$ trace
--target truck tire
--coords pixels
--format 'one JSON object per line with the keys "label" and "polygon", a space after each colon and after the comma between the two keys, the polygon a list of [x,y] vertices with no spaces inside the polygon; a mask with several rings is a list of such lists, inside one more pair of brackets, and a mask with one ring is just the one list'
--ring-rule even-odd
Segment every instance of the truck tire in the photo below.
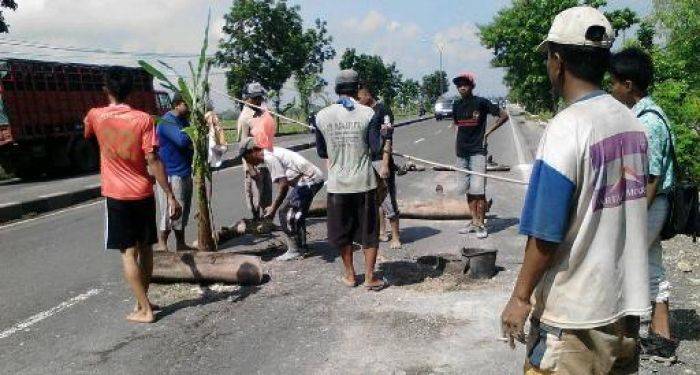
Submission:
{"label": "truck tire", "polygon": [[71,152],[71,164],[76,171],[80,173],[87,173],[96,171],[99,166],[99,153],[96,145],[91,141],[84,139],[78,139],[76,142]]}

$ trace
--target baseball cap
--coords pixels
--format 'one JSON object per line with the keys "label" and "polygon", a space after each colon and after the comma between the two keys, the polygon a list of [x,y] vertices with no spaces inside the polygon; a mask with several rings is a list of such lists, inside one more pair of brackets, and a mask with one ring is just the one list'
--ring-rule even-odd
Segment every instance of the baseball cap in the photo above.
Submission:
{"label": "baseball cap", "polygon": [[335,82],[336,86],[356,83],[359,83],[359,75],[355,70],[351,69],[346,69],[340,71],[336,77]]}
{"label": "baseball cap", "polygon": [[255,141],[254,137],[245,137],[239,142],[238,147],[236,151],[236,155],[234,159],[236,161],[240,160],[244,157],[246,153],[260,148]]}
{"label": "baseball cap", "polygon": [[267,92],[263,86],[258,82],[253,82],[246,85],[245,92],[245,96],[248,98],[262,97],[266,95]]}
{"label": "baseball cap", "polygon": [[548,34],[546,38],[536,49],[541,52],[545,52],[549,42],[566,45],[588,46],[608,49],[612,47],[615,38],[613,29],[611,23],[600,10],[589,6],[580,6],[567,9],[561,12],[555,17]]}
{"label": "baseball cap", "polygon": [[452,82],[456,85],[458,81],[462,80],[466,80],[471,83],[472,86],[475,86],[476,81],[476,77],[475,73],[471,72],[461,72],[460,74],[453,78]]}

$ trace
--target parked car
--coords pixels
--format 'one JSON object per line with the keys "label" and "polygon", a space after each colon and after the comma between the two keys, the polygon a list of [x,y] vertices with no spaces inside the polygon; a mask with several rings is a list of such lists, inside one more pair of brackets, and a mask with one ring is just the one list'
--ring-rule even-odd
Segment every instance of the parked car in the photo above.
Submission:
{"label": "parked car", "polygon": [[436,120],[440,121],[444,118],[452,118],[452,110],[453,104],[457,97],[444,97],[437,100],[434,107],[434,112]]}
{"label": "parked car", "polygon": [[[44,173],[52,173],[72,171],[82,173],[96,171],[99,166],[99,151],[96,141],[83,139],[83,119],[91,107],[107,106],[107,99],[103,92],[104,76],[109,66],[12,59],[1,59],[0,64],[0,164],[5,170],[23,178],[37,177]],[[134,84],[134,90],[127,100],[131,106],[156,116],[161,115],[170,109],[170,98],[166,92],[154,90],[153,79],[143,68],[125,68],[130,71]]]}

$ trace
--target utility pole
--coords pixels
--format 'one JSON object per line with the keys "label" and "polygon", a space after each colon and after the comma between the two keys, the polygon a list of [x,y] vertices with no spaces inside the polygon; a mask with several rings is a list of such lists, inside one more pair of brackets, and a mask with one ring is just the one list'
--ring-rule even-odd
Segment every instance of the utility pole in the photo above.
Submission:
{"label": "utility pole", "polygon": [[439,52],[439,59],[440,79],[440,83],[441,95],[445,92],[444,81],[442,78],[443,66],[443,55],[444,45],[440,43],[437,43],[436,45]]}

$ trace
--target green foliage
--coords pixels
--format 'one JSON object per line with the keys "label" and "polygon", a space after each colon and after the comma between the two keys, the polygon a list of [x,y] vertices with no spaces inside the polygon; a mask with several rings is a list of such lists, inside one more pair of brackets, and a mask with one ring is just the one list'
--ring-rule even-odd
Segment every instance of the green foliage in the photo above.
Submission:
{"label": "green foliage", "polygon": [[640,23],[639,28],[637,31],[637,39],[641,47],[649,51],[653,46],[653,41],[655,33],[654,29],[654,25],[649,20],[645,20]]}
{"label": "green foliage", "polygon": [[224,16],[225,22],[223,29],[225,36],[219,43],[219,51],[216,57],[217,62],[220,66],[230,69],[227,73],[228,93],[239,97],[245,84],[252,81],[258,81],[268,89],[279,91],[283,85],[294,73],[309,74],[322,72],[323,62],[335,57],[335,50],[331,47],[332,37],[328,35],[326,22],[317,19],[313,29],[304,29],[299,6],[289,6],[285,0],[234,0],[229,13]]}
{"label": "green foliage", "polygon": [[423,105],[428,107],[433,105],[437,100],[441,96],[448,91],[449,84],[447,80],[447,75],[445,71],[438,70],[425,76],[422,79],[421,89],[424,101]]}
{"label": "green foliage", "polygon": [[295,83],[297,88],[299,100],[299,107],[305,119],[308,117],[311,111],[311,102],[314,96],[321,94],[325,86],[327,86],[327,82],[316,73],[305,74],[303,73],[297,73],[295,76]]}
{"label": "green foliage", "polygon": [[[0,9],[3,8],[7,8],[12,10],[16,10],[18,6],[15,0],[0,0]],[[0,33],[5,33],[9,32],[9,28],[7,24],[3,14],[1,10],[0,12]]]}
{"label": "green foliage", "polygon": [[407,79],[399,85],[396,101],[396,103],[401,111],[415,111],[420,104],[421,94],[421,87],[418,81],[411,79]]}
{"label": "green foliage", "polygon": [[[554,111],[556,103],[550,92],[551,87],[546,71],[545,58],[534,50],[546,36],[554,18],[558,13],[568,8],[583,4],[599,7],[607,5],[605,0],[514,0],[511,7],[500,10],[494,19],[490,24],[480,26],[480,38],[483,45],[494,50],[493,66],[506,68],[504,82],[510,89],[509,98],[524,105],[527,110],[534,113],[546,110]],[[628,8],[607,13],[617,31],[627,28],[636,20],[636,15]]]}
{"label": "green foliage", "polygon": [[394,63],[385,65],[381,57],[377,55],[358,54],[354,48],[344,50],[339,66],[342,69],[353,69],[358,73],[362,85],[370,88],[370,90],[381,97],[384,103],[391,105],[396,97],[401,83],[402,77]]}

